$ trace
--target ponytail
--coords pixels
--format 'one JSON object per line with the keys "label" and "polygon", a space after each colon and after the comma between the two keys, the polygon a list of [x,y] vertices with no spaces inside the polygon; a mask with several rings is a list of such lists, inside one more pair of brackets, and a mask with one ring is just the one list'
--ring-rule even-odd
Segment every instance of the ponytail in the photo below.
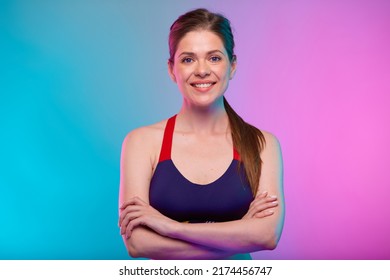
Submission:
{"label": "ponytail", "polygon": [[232,108],[224,96],[224,104],[229,120],[232,135],[233,145],[240,155],[241,159],[239,166],[239,168],[242,163],[245,167],[245,174],[252,190],[253,196],[255,196],[257,192],[261,173],[262,161],[260,157],[260,153],[265,145],[265,139],[263,134],[260,130],[244,121]]}

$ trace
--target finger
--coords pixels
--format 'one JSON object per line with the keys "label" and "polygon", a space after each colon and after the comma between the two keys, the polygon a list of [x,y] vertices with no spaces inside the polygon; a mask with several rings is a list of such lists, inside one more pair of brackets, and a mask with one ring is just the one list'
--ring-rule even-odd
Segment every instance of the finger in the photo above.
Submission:
{"label": "finger", "polygon": [[267,202],[265,201],[258,202],[253,204],[252,208],[257,210],[255,211],[257,212],[262,211],[267,209],[270,208],[276,207],[278,205],[278,201],[276,200],[274,201]]}
{"label": "finger", "polygon": [[123,209],[130,205],[134,205],[135,203],[134,198],[132,198],[122,203],[119,207],[119,209]]}
{"label": "finger", "polygon": [[254,217],[257,218],[262,218],[273,215],[274,213],[274,211],[272,210],[265,210],[267,211],[263,211],[255,214]]}
{"label": "finger", "polygon": [[144,208],[142,207],[134,206],[136,207],[132,206],[131,205],[131,209],[126,208],[126,211],[122,212],[119,218],[119,225],[120,227],[126,217],[129,215],[141,215],[138,213],[144,212]]}
{"label": "finger", "polygon": [[119,224],[121,224],[123,220],[126,216],[127,214],[137,212],[142,211],[143,207],[141,206],[129,206],[124,210],[123,210],[119,216]]}
{"label": "finger", "polygon": [[265,209],[262,209],[262,208],[265,202],[264,203],[264,198],[259,196],[259,197],[252,201],[252,203],[251,203],[248,211],[247,214],[250,218],[252,218],[254,214]]}
{"label": "finger", "polygon": [[134,219],[138,217],[139,216],[134,217],[129,215],[130,216],[126,216],[126,217],[123,221],[120,226],[120,234],[122,235],[126,233],[126,229],[130,223],[132,219]]}
{"label": "finger", "polygon": [[269,196],[268,196],[265,198],[267,202],[268,201],[272,201],[277,200],[277,196],[275,195],[271,195]]}
{"label": "finger", "polygon": [[260,195],[256,196],[254,200],[253,199],[250,205],[251,208],[255,203],[256,203],[260,201],[261,201],[266,198],[266,193],[265,191],[264,195]]}
{"label": "finger", "polygon": [[251,209],[248,213],[248,218],[253,218],[256,213],[256,211],[252,210]]}
{"label": "finger", "polygon": [[142,200],[142,199],[137,196],[133,197],[127,201],[122,204],[122,205],[118,208],[123,209],[130,205],[145,205],[146,203],[146,202]]}
{"label": "finger", "polygon": [[128,213],[123,219],[120,225],[121,230],[121,234],[124,234],[124,231],[123,231],[131,221],[141,216],[143,212],[139,211],[137,212]]}
{"label": "finger", "polygon": [[256,198],[253,202],[254,203],[263,201],[264,202],[269,202],[277,200],[277,196],[273,195],[269,196]]}
{"label": "finger", "polygon": [[275,207],[279,204],[278,203],[277,201],[267,202],[269,203],[260,202],[256,203],[251,207],[249,212],[252,218],[256,213],[258,213]]}
{"label": "finger", "polygon": [[268,202],[276,201],[278,197],[274,196],[261,197],[260,196],[258,197],[251,202],[250,207],[254,207],[254,205],[255,205]]}
{"label": "finger", "polygon": [[[242,218],[251,218],[258,212],[264,211],[266,209],[271,208],[277,206],[277,202],[273,202],[277,200],[277,196],[273,195],[268,195],[268,191],[262,191],[264,192],[259,192],[253,200],[250,205],[248,211],[244,217]],[[273,203],[271,204],[266,204],[268,203]]]}
{"label": "finger", "polygon": [[253,216],[254,215],[255,215],[257,211],[255,207],[254,206],[250,206],[250,207],[246,215],[249,217],[247,218],[252,218]]}
{"label": "finger", "polygon": [[130,222],[127,226],[125,232],[125,238],[128,239],[129,239],[134,228],[139,225],[142,225],[143,223],[142,217],[139,217],[135,219]]}
{"label": "finger", "polygon": [[269,202],[277,200],[277,197],[275,195],[267,196],[268,192],[263,192],[263,193],[255,197],[256,198],[252,201],[250,206],[259,202]]}
{"label": "finger", "polygon": [[138,196],[136,196],[135,199],[141,203],[143,205],[149,205],[149,204]]}
{"label": "finger", "polygon": [[119,225],[121,224],[125,216],[129,213],[134,212],[140,211],[144,208],[141,206],[134,205],[130,205],[126,207],[121,213],[119,219]]}
{"label": "finger", "polygon": [[131,224],[128,224],[125,228],[124,233],[125,239],[129,239],[131,237],[131,233],[133,229],[133,228]]}
{"label": "finger", "polygon": [[260,192],[256,195],[255,199],[259,198],[266,197],[268,193],[268,191],[264,191],[262,192],[260,194]]}

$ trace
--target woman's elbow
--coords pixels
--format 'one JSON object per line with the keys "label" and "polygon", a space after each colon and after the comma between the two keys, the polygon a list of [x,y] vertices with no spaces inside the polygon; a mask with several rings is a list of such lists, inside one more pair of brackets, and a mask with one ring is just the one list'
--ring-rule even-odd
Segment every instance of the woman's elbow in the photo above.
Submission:
{"label": "woman's elbow", "polygon": [[276,234],[271,234],[264,244],[265,250],[274,250],[277,246],[279,238],[278,237]]}
{"label": "woman's elbow", "polygon": [[258,239],[259,244],[258,245],[263,247],[262,251],[263,250],[274,250],[277,246],[279,242],[282,233],[283,225],[284,224],[280,224],[276,226],[271,226],[266,229],[268,230],[263,231],[261,235],[263,237]]}
{"label": "woman's elbow", "polygon": [[136,251],[134,247],[130,246],[128,248],[127,246],[127,251],[129,256],[133,258],[139,258],[140,256],[138,251],[137,250]]}
{"label": "woman's elbow", "polygon": [[131,237],[130,239],[124,240],[128,254],[129,256],[133,258],[137,258],[142,257],[141,254],[141,253],[135,245],[133,241],[132,243]]}
{"label": "woman's elbow", "polygon": [[262,236],[264,238],[258,238],[253,242],[255,243],[255,247],[259,250],[274,250],[277,246],[279,239],[279,235],[273,232],[270,232]]}

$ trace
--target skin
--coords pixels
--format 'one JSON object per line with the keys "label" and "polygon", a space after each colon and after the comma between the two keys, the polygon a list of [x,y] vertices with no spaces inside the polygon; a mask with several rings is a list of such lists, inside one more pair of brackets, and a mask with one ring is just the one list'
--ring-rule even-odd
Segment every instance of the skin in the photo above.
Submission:
{"label": "skin", "polygon": [[[271,133],[263,132],[267,145],[260,155],[263,161],[262,174],[259,185],[259,191],[242,220],[220,223],[192,224],[180,223],[166,217],[149,205],[149,185],[158,161],[166,120],[156,124],[134,130],[128,135],[123,143],[121,161],[120,214],[119,225],[129,254],[135,257],[144,257],[158,259],[225,259],[235,254],[275,248],[281,234],[284,216],[284,206],[281,151],[278,140]],[[171,78],[177,85],[183,97],[183,104],[176,120],[172,149],[172,160],[179,171],[190,181],[197,184],[206,184],[214,181],[224,173],[232,160],[232,142],[228,119],[223,103],[223,96],[236,70],[236,60],[230,61],[221,39],[210,31],[200,30],[187,33],[178,44],[173,63],[168,63],[168,72]]]}
{"label": "skin", "polygon": [[[220,38],[212,32],[206,31],[194,31],[186,34],[179,43],[174,59],[174,64],[168,64],[168,71],[171,78],[177,84],[179,89],[183,96],[183,105],[182,110],[200,112],[204,114],[208,112],[213,113],[224,113],[222,97],[228,86],[229,80],[233,78],[236,70],[236,61],[230,62],[226,51]],[[194,87],[194,84],[201,84],[209,82],[214,83],[211,87],[203,89]]]}

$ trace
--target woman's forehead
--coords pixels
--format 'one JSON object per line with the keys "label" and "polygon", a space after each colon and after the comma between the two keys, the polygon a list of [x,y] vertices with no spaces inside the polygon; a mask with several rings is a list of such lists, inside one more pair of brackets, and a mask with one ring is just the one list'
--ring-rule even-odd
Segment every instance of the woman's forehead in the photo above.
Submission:
{"label": "woman's forehead", "polygon": [[176,52],[176,56],[180,56],[183,53],[206,54],[212,51],[219,51],[226,55],[226,51],[223,43],[220,37],[214,33],[210,31],[206,30],[198,30],[196,31],[191,31],[186,34],[180,41],[177,48]]}

